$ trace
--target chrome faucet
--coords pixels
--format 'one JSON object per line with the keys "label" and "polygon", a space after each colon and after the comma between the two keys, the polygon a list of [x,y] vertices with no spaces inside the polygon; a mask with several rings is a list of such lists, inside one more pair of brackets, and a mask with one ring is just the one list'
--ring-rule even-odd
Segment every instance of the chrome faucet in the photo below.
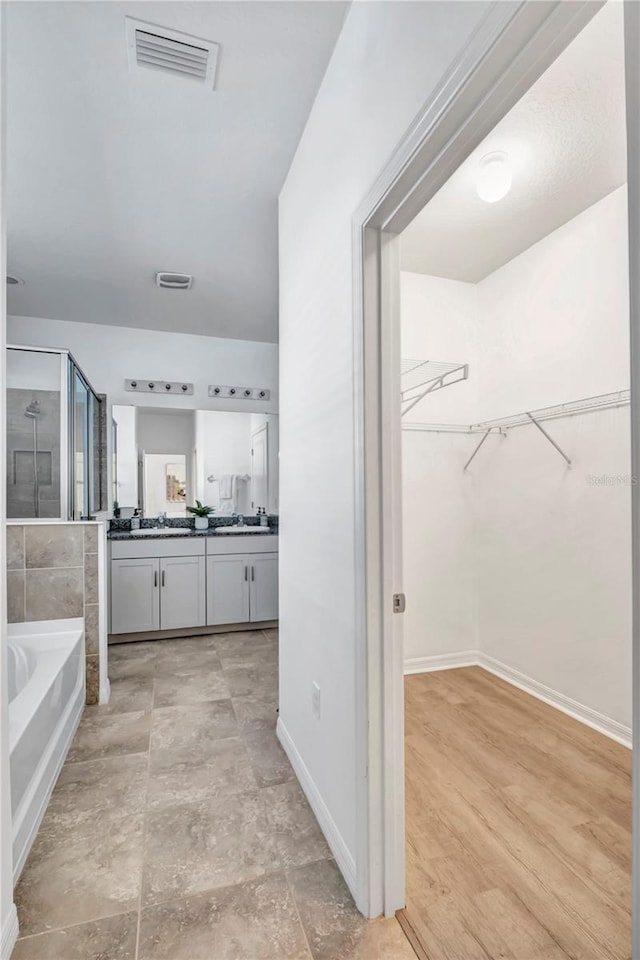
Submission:
{"label": "chrome faucet", "polygon": [[158,516],[157,517],[157,525],[160,527],[164,527],[166,520],[166,512],[159,512]]}
{"label": "chrome faucet", "polygon": [[245,522],[244,515],[240,514],[238,514],[237,525],[241,527],[245,526]]}

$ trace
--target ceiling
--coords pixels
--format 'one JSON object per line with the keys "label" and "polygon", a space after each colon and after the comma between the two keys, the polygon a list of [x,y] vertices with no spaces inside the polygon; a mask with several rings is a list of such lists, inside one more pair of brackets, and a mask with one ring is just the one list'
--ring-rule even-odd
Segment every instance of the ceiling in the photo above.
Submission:
{"label": "ceiling", "polygon": [[[26,285],[8,288],[8,313],[272,342],[277,341],[277,199],[343,21],[347,4],[340,2],[109,2],[7,2],[7,195],[8,270],[24,279]],[[151,69],[128,68],[125,38],[125,14],[221,44],[215,92],[187,79]],[[194,285],[190,291],[160,290],[153,283],[158,269],[194,274]]]}
{"label": "ceiling", "polygon": [[[622,184],[626,181],[625,110],[622,3],[611,0],[484,140],[403,233],[401,239],[401,263],[404,270],[471,282],[479,281]],[[513,170],[513,188],[504,200],[486,204],[476,194],[476,176],[480,158],[497,150],[508,152]]]}

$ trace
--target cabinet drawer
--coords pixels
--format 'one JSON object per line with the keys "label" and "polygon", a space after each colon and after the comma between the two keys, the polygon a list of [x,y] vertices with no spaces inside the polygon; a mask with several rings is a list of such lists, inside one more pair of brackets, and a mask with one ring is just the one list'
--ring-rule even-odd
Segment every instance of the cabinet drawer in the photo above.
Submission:
{"label": "cabinet drawer", "polygon": [[112,560],[125,559],[174,557],[189,556],[205,556],[205,538],[201,537],[168,539],[156,539],[152,537],[147,539],[115,541],[110,541]]}
{"label": "cabinet drawer", "polygon": [[278,536],[269,534],[248,535],[220,535],[207,537],[206,542],[207,556],[241,554],[268,553],[278,553]]}

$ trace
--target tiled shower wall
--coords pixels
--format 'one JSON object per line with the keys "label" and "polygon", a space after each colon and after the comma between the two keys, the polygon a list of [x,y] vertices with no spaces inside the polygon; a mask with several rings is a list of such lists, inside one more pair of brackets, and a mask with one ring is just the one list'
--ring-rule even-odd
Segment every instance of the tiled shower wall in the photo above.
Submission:
{"label": "tiled shower wall", "polygon": [[86,671],[86,704],[96,704],[99,698],[99,613],[98,558],[100,529],[97,525],[77,523],[7,525],[7,582],[9,622],[18,622],[85,617]]}
{"label": "tiled shower wall", "polygon": [[25,409],[33,400],[40,404],[40,413],[36,421],[38,454],[37,463],[39,482],[39,516],[45,518],[60,517],[60,391],[8,388],[6,392],[7,398],[7,516],[21,518],[35,516],[34,501],[33,455],[34,445],[34,420],[25,417]]}

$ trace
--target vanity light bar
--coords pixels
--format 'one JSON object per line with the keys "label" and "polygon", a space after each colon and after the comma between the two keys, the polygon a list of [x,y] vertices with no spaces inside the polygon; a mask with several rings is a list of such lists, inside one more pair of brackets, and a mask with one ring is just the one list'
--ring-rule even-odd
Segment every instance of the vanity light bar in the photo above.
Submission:
{"label": "vanity light bar", "polygon": [[256,400],[270,400],[270,390],[265,388],[243,387],[235,386],[209,385],[208,392],[209,397],[214,398]]}
{"label": "vanity light bar", "polygon": [[131,392],[139,392],[165,394],[193,395],[194,391],[193,383],[159,381],[139,379],[127,379],[125,382],[125,390]]}

